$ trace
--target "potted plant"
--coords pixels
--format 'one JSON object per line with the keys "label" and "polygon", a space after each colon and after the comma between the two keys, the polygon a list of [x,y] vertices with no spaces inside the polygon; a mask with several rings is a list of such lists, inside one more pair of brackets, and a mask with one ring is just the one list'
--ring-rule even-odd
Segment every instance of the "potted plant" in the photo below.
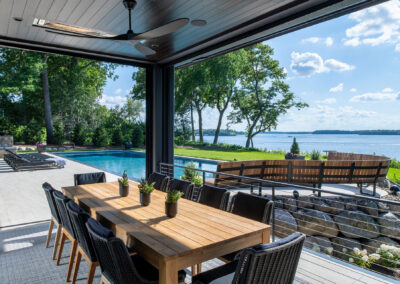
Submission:
{"label": "potted plant", "polygon": [[140,194],[140,202],[142,206],[147,206],[150,204],[150,200],[151,192],[154,191],[154,186],[155,182],[148,184],[148,181],[144,179],[141,179],[141,181],[138,187]]}
{"label": "potted plant", "polygon": [[41,153],[45,151],[46,151],[46,142],[42,143],[43,142],[37,142],[36,145],[38,152]]}
{"label": "potted plant", "polygon": [[177,203],[179,199],[184,193],[178,190],[174,190],[168,189],[166,193],[167,193],[166,197],[165,206],[165,212],[167,216],[171,218],[176,216],[177,212]]}
{"label": "potted plant", "polygon": [[123,173],[122,177],[118,179],[119,184],[120,196],[122,197],[126,197],[129,193],[129,182],[128,175],[126,173],[126,169]]}

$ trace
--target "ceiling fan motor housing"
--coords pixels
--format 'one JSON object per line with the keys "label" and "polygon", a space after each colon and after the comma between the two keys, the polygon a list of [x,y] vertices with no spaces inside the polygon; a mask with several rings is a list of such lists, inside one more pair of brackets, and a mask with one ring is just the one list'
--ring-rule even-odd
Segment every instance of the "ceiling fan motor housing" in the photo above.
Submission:
{"label": "ceiling fan motor housing", "polygon": [[130,10],[134,9],[137,4],[138,3],[134,0],[123,0],[123,3],[125,7],[126,8]]}

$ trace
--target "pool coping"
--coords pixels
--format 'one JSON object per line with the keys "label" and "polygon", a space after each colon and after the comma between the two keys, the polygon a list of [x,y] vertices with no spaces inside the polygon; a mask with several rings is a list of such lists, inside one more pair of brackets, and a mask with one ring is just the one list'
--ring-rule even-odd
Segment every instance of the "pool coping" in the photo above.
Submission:
{"label": "pool coping", "polygon": [[[62,153],[86,153],[117,152],[123,152],[127,151],[137,153],[141,153],[145,154],[145,152],[132,150],[105,150],[101,151],[76,151],[54,152],[47,152],[58,157],[66,159],[70,161],[80,163],[84,165],[98,169],[121,177],[121,173],[119,173],[112,171],[96,166],[80,161],[72,159],[62,155]],[[174,155],[174,159],[175,157],[182,158],[189,158],[194,161],[214,162],[216,166],[216,164],[222,160],[216,160],[199,158],[195,157],[176,155]],[[133,178],[133,177],[128,179],[138,182],[142,181],[141,180],[140,178]]]}

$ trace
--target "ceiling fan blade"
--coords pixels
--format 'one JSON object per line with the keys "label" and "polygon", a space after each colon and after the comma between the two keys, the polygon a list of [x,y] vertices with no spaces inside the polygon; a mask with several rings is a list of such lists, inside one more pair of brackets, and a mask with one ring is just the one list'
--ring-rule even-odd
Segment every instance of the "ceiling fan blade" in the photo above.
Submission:
{"label": "ceiling fan blade", "polygon": [[35,18],[33,22],[33,26],[44,28],[49,31],[49,30],[56,31],[63,33],[63,32],[67,34],[68,35],[77,35],[95,38],[110,39],[111,39],[117,36],[115,35],[104,32],[86,28],[59,23],[51,22],[47,20],[43,19]]}
{"label": "ceiling fan blade", "polygon": [[160,37],[171,33],[176,31],[180,29],[189,23],[189,19],[187,18],[181,18],[176,20],[175,20],[168,23],[164,25],[148,31],[137,35],[131,38],[133,40],[137,40],[150,39]]}
{"label": "ceiling fan blade", "polygon": [[148,56],[148,55],[152,55],[156,54],[156,51],[139,42],[135,43],[131,43],[131,45],[141,53]]}

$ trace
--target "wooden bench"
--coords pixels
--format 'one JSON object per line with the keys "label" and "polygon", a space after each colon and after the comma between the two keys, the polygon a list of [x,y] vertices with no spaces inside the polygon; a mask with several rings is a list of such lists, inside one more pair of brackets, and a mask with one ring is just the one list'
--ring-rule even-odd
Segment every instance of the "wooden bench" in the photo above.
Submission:
{"label": "wooden bench", "polygon": [[[321,189],[322,184],[332,184],[349,183],[358,185],[362,194],[362,184],[373,184],[373,195],[375,195],[377,182],[384,180],[388,171],[390,164],[390,159],[382,156],[365,155],[333,152],[328,154],[328,161],[302,160],[261,160],[247,161],[219,162],[217,165],[217,172],[213,179],[208,179],[207,183],[220,186],[237,185],[251,185],[258,184],[244,177],[250,177],[260,179],[287,183],[302,184],[310,184]],[[225,173],[241,176],[242,177],[233,177],[222,174]]]}

